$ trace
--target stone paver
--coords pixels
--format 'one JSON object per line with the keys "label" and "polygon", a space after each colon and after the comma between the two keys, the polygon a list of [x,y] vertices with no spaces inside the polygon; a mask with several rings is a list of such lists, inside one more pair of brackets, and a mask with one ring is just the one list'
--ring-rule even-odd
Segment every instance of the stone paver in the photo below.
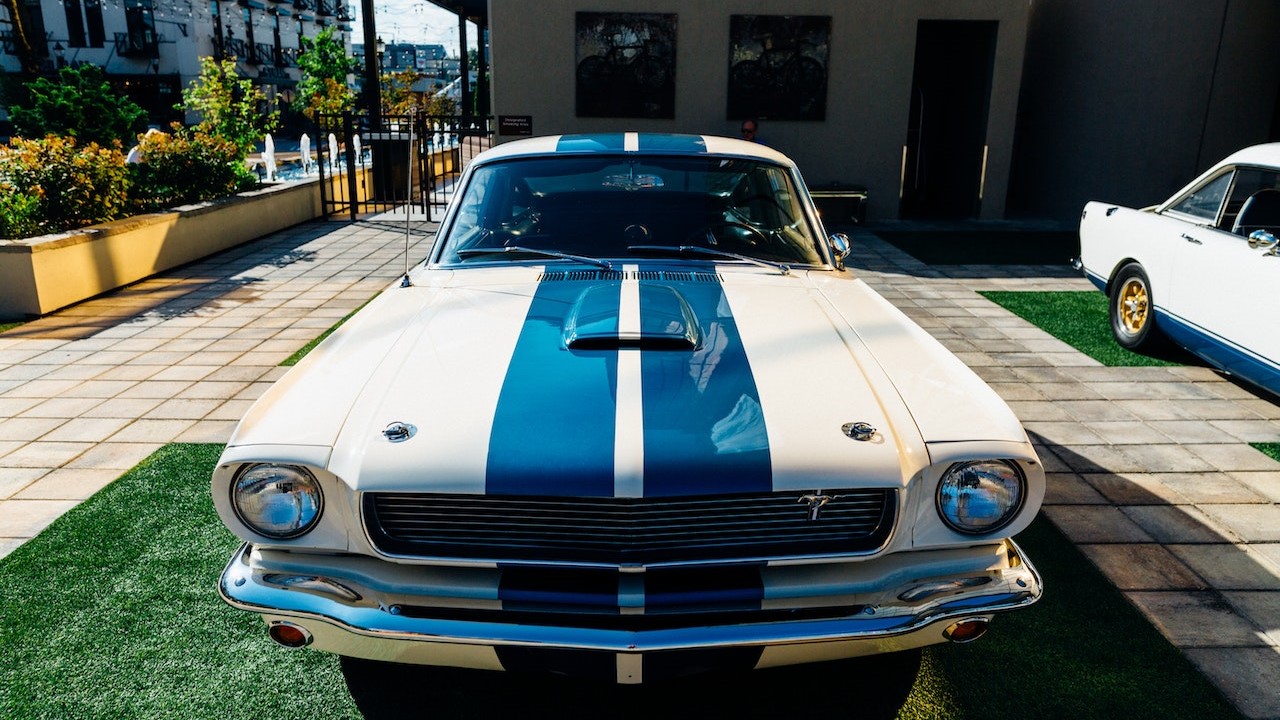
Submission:
{"label": "stone paver", "polygon": [[[1202,367],[1121,368],[1103,366],[1054,342],[1042,331],[1004,312],[965,315],[960,309],[981,307],[972,300],[977,290],[1094,290],[1093,286],[1065,268],[927,267],[868,233],[856,235],[854,267],[873,286],[951,348],[1000,393],[1024,422],[1049,473],[1044,512],[1172,643],[1183,650],[1247,718],[1280,720],[1280,553],[1280,464],[1247,445],[1251,442],[1280,442],[1279,405]],[[996,331],[1022,344],[1022,348],[991,347]]]}
{"label": "stone paver", "polygon": [[[391,282],[403,268],[403,228],[373,222],[345,223],[312,222],[64,310],[0,336],[0,557],[39,531],[71,505],[91,495],[167,442],[225,442],[251,401],[284,372],[277,364]],[[414,258],[424,254],[431,225],[416,219]]]}
{"label": "stone paver", "polygon": [[[850,264],[862,278],[958,355],[1006,399],[1025,424],[1049,474],[1044,512],[1174,645],[1181,648],[1249,719],[1280,719],[1280,464],[1250,447],[1248,442],[1280,442],[1280,406],[1202,367],[1116,368],[1101,365],[977,294],[981,290],[1093,290],[1092,285],[1064,266],[927,266],[865,231],[858,231]],[[393,281],[403,269],[403,224],[312,222],[51,315],[0,336],[0,558],[168,441],[224,443],[247,407],[286,371],[277,364]],[[431,226],[418,222],[413,258],[424,255]]]}

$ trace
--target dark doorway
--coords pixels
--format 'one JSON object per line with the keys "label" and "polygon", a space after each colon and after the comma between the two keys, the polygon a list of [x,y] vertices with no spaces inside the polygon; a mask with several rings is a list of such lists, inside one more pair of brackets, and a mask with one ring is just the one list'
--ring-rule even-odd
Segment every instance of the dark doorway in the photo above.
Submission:
{"label": "dark doorway", "polygon": [[998,23],[994,21],[921,21],[918,25],[913,84],[903,172],[903,191],[900,211],[902,218],[952,219],[978,217],[985,173],[986,135]]}

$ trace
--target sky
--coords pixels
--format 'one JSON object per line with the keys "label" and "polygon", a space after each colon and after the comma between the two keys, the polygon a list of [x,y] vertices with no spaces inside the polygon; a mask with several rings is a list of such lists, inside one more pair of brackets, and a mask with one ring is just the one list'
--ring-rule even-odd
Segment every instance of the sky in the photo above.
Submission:
{"label": "sky", "polygon": [[[387,43],[441,44],[447,48],[451,57],[456,56],[458,45],[458,25],[457,16],[424,0],[374,0],[375,25],[379,36]],[[358,44],[363,42],[362,0],[345,0],[353,10],[356,17],[352,24],[352,42]],[[475,47],[476,26],[468,23],[468,45]]]}

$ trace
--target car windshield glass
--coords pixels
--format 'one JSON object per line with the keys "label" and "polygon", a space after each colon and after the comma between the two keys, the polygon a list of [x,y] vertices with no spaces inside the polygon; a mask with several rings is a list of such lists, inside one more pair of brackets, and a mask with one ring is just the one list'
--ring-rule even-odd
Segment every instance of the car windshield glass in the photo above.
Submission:
{"label": "car windshield glass", "polygon": [[[550,255],[531,251],[546,251],[588,258],[624,259],[663,257],[663,248],[671,248],[670,257],[694,257],[687,247],[698,246],[720,251],[720,255],[703,254],[736,262],[732,255],[790,265],[816,265],[824,262],[791,173],[784,167],[767,162],[736,158],[616,156],[576,157],[515,160],[477,167],[465,189],[446,237],[441,260],[447,264],[472,264],[536,259],[545,262]],[[520,247],[526,252],[481,252],[482,250]]]}

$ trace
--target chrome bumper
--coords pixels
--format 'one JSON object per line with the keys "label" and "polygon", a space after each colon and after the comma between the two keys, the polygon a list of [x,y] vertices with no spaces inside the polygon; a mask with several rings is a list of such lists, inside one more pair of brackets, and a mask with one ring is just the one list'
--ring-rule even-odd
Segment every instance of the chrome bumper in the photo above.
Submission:
{"label": "chrome bumper", "polygon": [[[864,605],[851,598],[848,616],[634,631],[425,617],[404,612],[400,603],[422,589],[402,577],[386,577],[375,590],[367,574],[344,571],[343,562],[367,567],[382,562],[366,558],[342,558],[285,554],[286,562],[252,562],[253,548],[247,544],[238,549],[221,577],[220,593],[231,606],[263,615],[270,622],[288,621],[317,634],[316,648],[353,656],[434,664],[473,664],[422,660],[422,653],[407,649],[418,644],[449,646],[524,647],[638,654],[679,650],[834,643],[846,644],[837,654],[847,657],[942,642],[941,629],[958,619],[984,616],[1028,606],[1041,597],[1041,578],[1011,540],[1002,547],[1007,564],[986,573],[991,579],[974,588],[954,584],[955,573],[931,579],[911,575],[908,593],[899,585],[889,588],[872,588],[864,595],[880,597],[882,602]],[[478,598],[474,607],[502,610],[497,600]],[[928,630],[928,634],[897,645],[891,639]],[[898,578],[915,569],[907,564]],[[391,565],[387,570],[398,573],[404,569]],[[443,614],[465,617],[466,611]]]}

